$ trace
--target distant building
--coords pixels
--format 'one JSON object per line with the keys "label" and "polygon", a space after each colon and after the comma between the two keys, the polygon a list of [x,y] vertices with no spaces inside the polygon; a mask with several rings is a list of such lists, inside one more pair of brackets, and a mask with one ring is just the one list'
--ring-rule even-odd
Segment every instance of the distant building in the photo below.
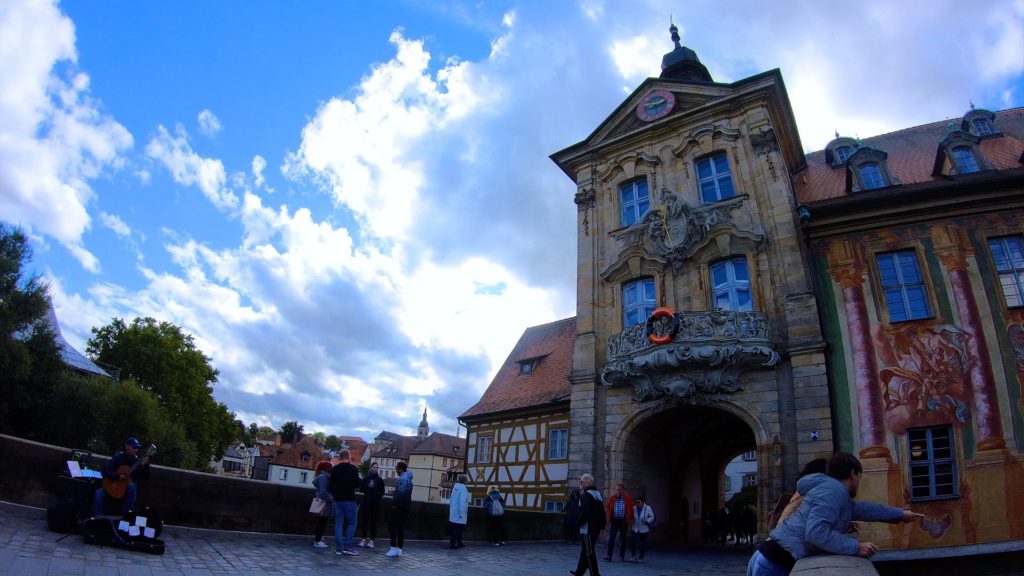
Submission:
{"label": "distant building", "polygon": [[310,486],[313,479],[313,470],[318,462],[325,459],[325,454],[313,438],[307,436],[286,448],[269,463],[269,481],[273,483],[304,486]]}
{"label": "distant building", "polygon": [[397,476],[395,467],[398,462],[405,462],[413,474],[414,483],[413,500],[424,501],[446,502],[458,473],[462,472],[465,459],[465,440],[446,434],[429,432],[426,408],[419,424],[416,436],[404,436],[384,430],[375,437],[371,447],[376,449],[370,453],[370,462],[377,463],[379,473],[385,484],[387,494],[393,494]]}
{"label": "distant building", "polygon": [[213,463],[217,474],[220,475],[247,478],[251,477],[255,457],[259,454],[258,450],[253,450],[249,448],[243,443],[229,446],[220,460]]}
{"label": "distant building", "polygon": [[576,336],[576,318],[570,318],[546,324],[527,328],[479,401],[458,418],[467,426],[467,470],[470,482],[468,486],[475,502],[480,503],[490,485],[496,486],[503,493],[510,508],[560,512],[567,497],[570,447],[570,378],[574,340]]}

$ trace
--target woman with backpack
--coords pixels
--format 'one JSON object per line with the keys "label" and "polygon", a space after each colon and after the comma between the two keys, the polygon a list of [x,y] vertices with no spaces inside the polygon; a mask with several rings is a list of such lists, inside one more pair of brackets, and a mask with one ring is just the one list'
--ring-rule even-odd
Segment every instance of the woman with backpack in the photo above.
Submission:
{"label": "woman with backpack", "polygon": [[491,533],[495,546],[500,546],[505,544],[505,533],[503,520],[505,510],[505,499],[495,486],[491,486],[488,490],[488,494],[484,503],[484,507],[488,517],[488,521]]}

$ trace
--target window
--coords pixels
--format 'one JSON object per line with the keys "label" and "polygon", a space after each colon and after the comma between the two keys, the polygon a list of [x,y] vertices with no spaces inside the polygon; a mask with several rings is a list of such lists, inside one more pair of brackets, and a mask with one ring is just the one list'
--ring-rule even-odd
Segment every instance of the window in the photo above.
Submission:
{"label": "window", "polygon": [[750,281],[745,257],[735,257],[712,265],[711,272],[713,295],[713,305],[716,310],[749,311],[753,309],[751,296]]}
{"label": "window", "polygon": [[473,506],[478,507],[482,507],[483,505],[483,498],[473,498],[472,503]]}
{"label": "window", "polygon": [[984,136],[992,134],[994,132],[991,124],[987,118],[976,118],[971,122],[975,136]]}
{"label": "window", "polygon": [[287,480],[288,476],[288,470],[286,469],[281,469],[279,475],[279,479],[282,480]]}
{"label": "window", "polygon": [[735,195],[726,153],[720,153],[697,162],[698,179],[703,203],[711,203],[730,198]]}
{"label": "window", "polygon": [[647,278],[630,282],[624,285],[622,290],[623,310],[623,327],[626,328],[637,324],[644,323],[656,307],[656,297],[655,286],[653,278]]}
{"label": "window", "polygon": [[620,189],[620,204],[621,226],[630,226],[640,221],[645,216],[649,209],[649,199],[648,184],[645,178],[624,184]]}
{"label": "window", "polygon": [[491,461],[490,457],[492,437],[490,436],[480,436],[477,440],[477,444],[476,463],[488,463]]}
{"label": "window", "polygon": [[947,425],[908,430],[907,434],[910,456],[910,476],[911,500],[933,499],[957,496],[956,466],[953,445],[952,428]]}
{"label": "window", "polygon": [[544,506],[545,512],[554,512],[559,513],[564,510],[564,503],[559,501],[545,501]]}
{"label": "window", "polygon": [[757,483],[757,473],[747,473],[742,476],[743,488],[752,487],[756,487]]}
{"label": "window", "polygon": [[846,162],[849,157],[853,152],[853,147],[846,145],[838,147],[835,151],[836,161],[841,164]]}
{"label": "window", "polygon": [[911,250],[895,252],[875,255],[890,321],[895,322],[931,317],[931,313],[926,286],[920,270],[915,252]]}
{"label": "window", "polygon": [[757,453],[756,449],[751,451],[745,452],[742,456],[742,461],[756,461],[757,457]]}
{"label": "window", "polygon": [[1024,236],[1020,235],[990,238],[988,242],[1007,307],[1018,307],[1024,305]]}
{"label": "window", "polygon": [[528,360],[526,361],[522,361],[519,363],[520,367],[520,374],[525,375],[531,374],[533,372],[535,365],[535,360]]}
{"label": "window", "polygon": [[568,429],[550,429],[548,439],[548,459],[554,460],[567,458],[568,436]]}
{"label": "window", "polygon": [[726,475],[723,478],[723,490],[728,493],[732,491],[732,480],[730,476]]}
{"label": "window", "polygon": [[979,172],[979,167],[972,151],[969,146],[960,146],[953,149],[953,155],[957,168],[958,173],[963,174]]}
{"label": "window", "polygon": [[301,455],[301,461],[304,463],[309,463],[311,457],[309,453],[304,451]]}
{"label": "window", "polygon": [[445,500],[450,500],[451,496],[452,490],[447,488],[443,488],[442,490],[441,488],[441,498]]}
{"label": "window", "polygon": [[226,460],[222,462],[222,467],[225,472],[232,472],[241,470],[241,462],[229,461]]}
{"label": "window", "polygon": [[308,472],[300,472],[300,483],[304,483],[303,484],[307,483],[308,477]]}
{"label": "window", "polygon": [[878,165],[874,163],[870,163],[860,166],[859,172],[864,190],[870,190],[885,187],[885,182],[882,174]]}

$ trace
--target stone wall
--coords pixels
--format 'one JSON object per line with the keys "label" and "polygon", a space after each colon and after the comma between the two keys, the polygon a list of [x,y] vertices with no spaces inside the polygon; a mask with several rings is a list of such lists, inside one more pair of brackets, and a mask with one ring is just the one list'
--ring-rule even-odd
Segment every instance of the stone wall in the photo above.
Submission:
{"label": "stone wall", "polygon": [[[315,521],[307,512],[313,493],[312,488],[279,485],[263,481],[226,477],[153,465],[149,480],[139,487],[139,506],[150,506],[159,511],[165,523],[188,527],[275,533],[312,533]],[[71,449],[28,441],[0,434],[0,500],[44,508],[54,503],[58,475],[64,469]],[[562,514],[508,510],[505,519],[506,532],[510,540],[542,540],[562,538]],[[406,535],[408,539],[443,539],[448,519],[448,504],[414,502],[407,524]],[[470,519],[463,537],[468,540],[487,540],[487,520],[482,509],[470,507]],[[381,506],[378,538],[387,538],[387,515],[391,507],[391,498],[385,497]],[[108,457],[92,455],[89,468],[97,469],[107,462]]]}

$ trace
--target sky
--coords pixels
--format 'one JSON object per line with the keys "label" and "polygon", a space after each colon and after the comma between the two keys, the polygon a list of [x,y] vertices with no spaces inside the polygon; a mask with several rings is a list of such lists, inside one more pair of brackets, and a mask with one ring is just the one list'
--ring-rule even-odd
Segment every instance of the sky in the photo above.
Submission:
{"label": "sky", "polygon": [[446,0],[169,2],[0,0],[0,218],[28,232],[35,253],[28,268],[48,281],[63,336],[83,353],[92,328],[147,315],[182,327],[220,372],[212,393],[242,420],[276,428],[293,419],[312,431],[372,438],[382,430],[412,434],[426,406],[432,431],[463,435],[456,418],[475,403],[526,328],[575,315],[576,187],[547,156],[584,139],[647,78],[659,75],[662,55],[671,50],[670,18],[717,82],[733,82],[767,70],[781,68],[806,152],[822,149],[835,134],[864,137],[964,115],[971,104],[994,111],[1024,105],[1024,0],[812,2],[710,1],[451,1]]}

